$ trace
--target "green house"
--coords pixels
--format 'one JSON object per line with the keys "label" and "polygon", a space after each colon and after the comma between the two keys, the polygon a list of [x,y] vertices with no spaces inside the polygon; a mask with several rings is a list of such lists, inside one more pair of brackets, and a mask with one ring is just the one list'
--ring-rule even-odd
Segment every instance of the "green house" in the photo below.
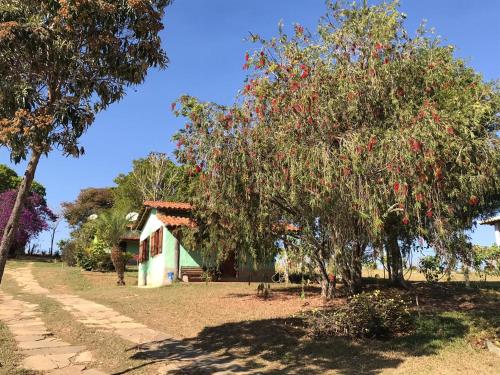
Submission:
{"label": "green house", "polygon": [[[173,280],[192,281],[200,281],[203,271],[207,265],[200,253],[186,248],[182,245],[176,230],[182,227],[195,227],[196,223],[191,218],[191,207],[190,203],[154,201],[145,201],[134,228],[140,232],[139,240],[138,271],[138,286],[160,286],[170,284]],[[228,257],[224,263],[219,265],[222,280],[254,280],[269,281],[274,272],[274,260],[256,270],[251,262],[242,263],[235,261],[235,255]]]}

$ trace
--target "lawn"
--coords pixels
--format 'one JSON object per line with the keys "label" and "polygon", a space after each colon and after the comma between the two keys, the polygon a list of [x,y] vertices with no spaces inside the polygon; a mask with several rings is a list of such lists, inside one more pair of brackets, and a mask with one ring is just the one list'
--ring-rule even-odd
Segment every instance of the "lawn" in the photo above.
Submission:
{"label": "lawn", "polygon": [[[420,314],[416,332],[409,336],[386,342],[368,340],[356,341],[340,338],[318,340],[308,337],[299,316],[302,311],[323,306],[316,287],[307,288],[305,299],[300,299],[300,286],[288,287],[273,285],[270,300],[262,300],[256,296],[256,284],[240,283],[190,283],[152,289],[135,287],[136,273],[127,272],[127,287],[115,287],[115,275],[85,272],[58,264],[37,262],[34,266],[34,274],[40,284],[55,293],[71,293],[106,305],[151,327],[171,335],[178,348],[188,344],[219,356],[225,361],[237,364],[233,371],[261,373],[415,374],[496,373],[500,367],[500,359],[483,348],[483,337],[494,337],[499,326],[500,295],[498,282],[490,282],[487,288],[476,282],[474,290],[466,290],[457,282],[430,287],[424,283],[414,282],[413,292],[419,294]],[[2,289],[23,299],[39,303],[51,330],[68,341],[82,343],[95,350],[97,366],[111,373],[142,374],[155,373],[159,365],[158,358],[170,358],[176,354],[169,351],[170,344],[150,350],[138,350],[129,343],[81,325],[55,302],[43,296],[33,296],[20,292],[16,284],[8,279],[2,285]],[[6,363],[18,361],[11,342],[2,335],[0,346],[0,361]],[[23,262],[10,262],[8,267],[19,267]],[[186,368],[186,373],[196,373],[199,369]],[[345,300],[340,298],[330,304],[342,304]],[[204,369],[208,374],[213,371],[208,364]],[[1,334],[6,329],[0,325]]]}

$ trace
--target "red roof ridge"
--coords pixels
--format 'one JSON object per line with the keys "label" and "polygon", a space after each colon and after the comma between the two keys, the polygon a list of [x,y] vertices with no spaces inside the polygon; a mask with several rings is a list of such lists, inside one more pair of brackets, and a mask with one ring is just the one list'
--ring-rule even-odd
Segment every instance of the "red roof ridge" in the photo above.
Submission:
{"label": "red roof ridge", "polygon": [[186,226],[191,228],[196,227],[196,222],[190,218],[188,217],[177,216],[167,215],[159,213],[157,213],[156,216],[164,225],[171,227]]}
{"label": "red roof ridge", "polygon": [[144,201],[143,205],[148,207],[155,208],[174,209],[183,210],[190,210],[192,209],[192,205],[190,203],[184,202],[161,201]]}

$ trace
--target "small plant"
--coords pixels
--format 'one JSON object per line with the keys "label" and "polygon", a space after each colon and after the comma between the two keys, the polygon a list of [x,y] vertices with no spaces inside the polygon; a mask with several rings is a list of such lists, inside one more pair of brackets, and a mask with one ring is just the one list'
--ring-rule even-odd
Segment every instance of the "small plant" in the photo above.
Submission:
{"label": "small plant", "polygon": [[260,296],[264,299],[268,299],[270,297],[271,293],[270,284],[268,283],[260,283],[257,288],[257,296],[261,295]]}
{"label": "small plant", "polygon": [[213,276],[211,271],[210,270],[206,270],[205,272],[204,270],[201,277],[203,281],[205,281],[206,284],[213,281]]}
{"label": "small plant", "polygon": [[371,293],[363,293],[353,296],[346,305],[336,310],[330,311],[324,311],[316,310],[306,316],[306,324],[311,334],[315,336],[346,336],[356,338],[368,338],[385,339],[406,334],[410,332],[413,326],[413,319],[410,309],[410,305],[398,294],[388,295],[377,290]]}
{"label": "small plant", "polygon": [[421,273],[423,273],[425,278],[427,282],[432,283],[437,282],[443,276],[445,269],[445,264],[441,260],[441,258],[437,255],[433,256],[426,256],[420,259],[419,265],[419,269]]}

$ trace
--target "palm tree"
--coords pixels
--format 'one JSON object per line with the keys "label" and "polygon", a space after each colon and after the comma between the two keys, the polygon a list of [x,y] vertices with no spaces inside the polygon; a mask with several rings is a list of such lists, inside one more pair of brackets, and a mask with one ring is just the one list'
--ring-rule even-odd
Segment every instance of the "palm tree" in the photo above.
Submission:
{"label": "palm tree", "polygon": [[118,277],[117,284],[121,286],[125,285],[124,275],[125,269],[125,259],[121,248],[120,247],[120,240],[127,231],[127,226],[128,221],[123,213],[113,209],[108,211],[107,211],[100,214],[96,221],[97,233],[98,238],[106,243],[111,249],[111,259],[115,268]]}

